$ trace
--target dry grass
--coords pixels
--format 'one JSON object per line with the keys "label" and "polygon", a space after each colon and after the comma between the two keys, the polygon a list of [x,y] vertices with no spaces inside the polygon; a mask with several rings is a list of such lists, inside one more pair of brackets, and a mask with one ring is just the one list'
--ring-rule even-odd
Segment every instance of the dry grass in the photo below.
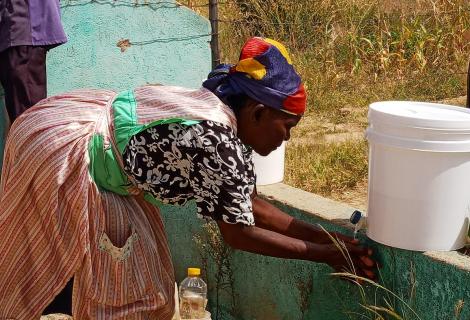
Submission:
{"label": "dry grass", "polygon": [[[309,95],[308,111],[296,130],[287,151],[287,183],[303,189],[340,199],[346,194],[354,201],[353,191],[363,184],[367,174],[364,165],[367,156],[365,143],[361,141],[331,143],[325,136],[362,132],[367,124],[367,105],[374,101],[395,99],[433,101],[465,95],[465,80],[468,61],[470,57],[470,2],[466,0],[403,0],[399,1],[371,0],[226,0],[220,6],[220,31],[222,62],[236,62],[241,44],[250,36],[257,35],[274,38],[286,44],[297,68],[302,75]],[[191,1],[196,4],[204,4],[204,0]]]}
{"label": "dry grass", "polygon": [[321,144],[312,144],[302,143],[297,145],[293,144],[289,145],[286,160],[288,169],[285,180],[288,184],[296,184],[299,188],[321,194],[330,195],[334,192],[339,192],[348,190],[354,187],[363,180],[367,173],[367,164],[366,143],[362,140],[357,141],[353,140],[349,140],[341,143]]}

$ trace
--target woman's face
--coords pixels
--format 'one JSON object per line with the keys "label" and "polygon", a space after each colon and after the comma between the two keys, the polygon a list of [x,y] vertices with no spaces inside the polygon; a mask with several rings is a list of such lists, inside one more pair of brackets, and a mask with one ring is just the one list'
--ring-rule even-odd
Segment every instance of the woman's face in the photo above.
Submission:
{"label": "woman's face", "polygon": [[290,130],[297,125],[301,118],[301,116],[292,115],[251,101],[246,107],[242,108],[238,117],[238,137],[246,144],[252,147],[260,155],[265,156],[278,148],[283,142],[290,139]]}

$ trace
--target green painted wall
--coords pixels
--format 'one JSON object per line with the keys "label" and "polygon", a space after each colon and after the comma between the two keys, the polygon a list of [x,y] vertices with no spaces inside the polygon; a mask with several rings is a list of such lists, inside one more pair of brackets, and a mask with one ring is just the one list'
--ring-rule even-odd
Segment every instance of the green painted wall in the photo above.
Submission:
{"label": "green painted wall", "polygon": [[[294,260],[284,260],[240,252],[232,252],[226,260],[228,267],[217,256],[218,249],[206,244],[205,249],[194,244],[194,236],[201,233],[202,223],[192,212],[192,207],[181,210],[164,210],[165,219],[178,281],[184,278],[185,268],[191,265],[201,265],[206,271],[205,277],[210,289],[209,301],[213,319],[274,320],[278,319],[293,320],[307,320],[376,319],[366,313],[359,305],[364,302],[357,286],[330,276],[332,270],[326,265]],[[402,298],[417,313],[419,319],[396,297],[372,286],[365,286],[365,295],[367,303],[386,307],[385,297],[406,320],[414,319],[431,320],[470,319],[470,274],[449,264],[438,262],[418,252],[395,249],[364,240],[376,250],[377,258],[383,266],[380,272],[380,283]],[[309,215],[303,214],[300,210],[276,203],[277,206],[296,217],[315,223],[320,222],[327,230],[349,232],[331,223],[322,222]],[[455,316],[454,308],[460,300],[465,301],[459,318]],[[208,252],[213,252],[204,264],[204,256],[208,257]],[[218,274],[218,266],[222,266],[223,270]],[[233,275],[231,280],[228,276],[231,271]],[[217,304],[217,286],[219,299]]]}
{"label": "green painted wall", "polygon": [[[199,87],[211,67],[209,41],[210,25],[207,20],[173,1],[145,1],[123,0],[119,1],[109,0],[98,1],[64,0],[62,4],[62,20],[69,39],[68,43],[50,51],[48,58],[49,93],[53,94],[76,88],[91,87],[109,88],[120,90],[148,83],[159,83],[195,87]],[[123,53],[116,44],[122,39],[128,39],[131,44]]]}

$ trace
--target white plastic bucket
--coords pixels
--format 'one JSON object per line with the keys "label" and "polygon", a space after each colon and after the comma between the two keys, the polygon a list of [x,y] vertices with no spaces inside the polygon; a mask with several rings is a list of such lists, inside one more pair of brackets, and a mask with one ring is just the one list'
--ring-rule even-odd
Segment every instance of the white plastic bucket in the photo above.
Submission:
{"label": "white plastic bucket", "polygon": [[277,183],[282,182],[284,177],[284,170],[285,148],[285,142],[283,142],[280,147],[273,151],[267,156],[262,156],[253,151],[253,157],[254,167],[257,178],[256,185],[265,185]]}
{"label": "white plastic bucket", "polygon": [[466,243],[470,210],[470,109],[431,103],[398,101],[376,102],[369,106],[369,126],[366,133],[369,144],[369,176],[367,234],[373,240],[391,246],[411,250],[423,251],[434,250],[444,251],[453,250],[463,247]]}

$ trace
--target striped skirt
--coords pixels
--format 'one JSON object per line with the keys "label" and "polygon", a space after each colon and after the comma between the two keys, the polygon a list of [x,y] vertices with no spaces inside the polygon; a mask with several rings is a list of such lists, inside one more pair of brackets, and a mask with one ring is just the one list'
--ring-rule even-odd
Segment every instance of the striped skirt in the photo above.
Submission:
{"label": "striped skirt", "polygon": [[42,311],[64,287],[70,278],[74,275],[73,304],[73,319],[171,319],[174,312],[174,275],[166,237],[158,208],[147,203],[140,195],[122,196],[98,190],[89,174],[88,143],[93,134],[99,132],[109,134],[110,105],[115,95],[113,91],[99,90],[81,90],[43,100],[18,118],[12,126],[7,140],[0,189],[0,319],[39,319]]}

